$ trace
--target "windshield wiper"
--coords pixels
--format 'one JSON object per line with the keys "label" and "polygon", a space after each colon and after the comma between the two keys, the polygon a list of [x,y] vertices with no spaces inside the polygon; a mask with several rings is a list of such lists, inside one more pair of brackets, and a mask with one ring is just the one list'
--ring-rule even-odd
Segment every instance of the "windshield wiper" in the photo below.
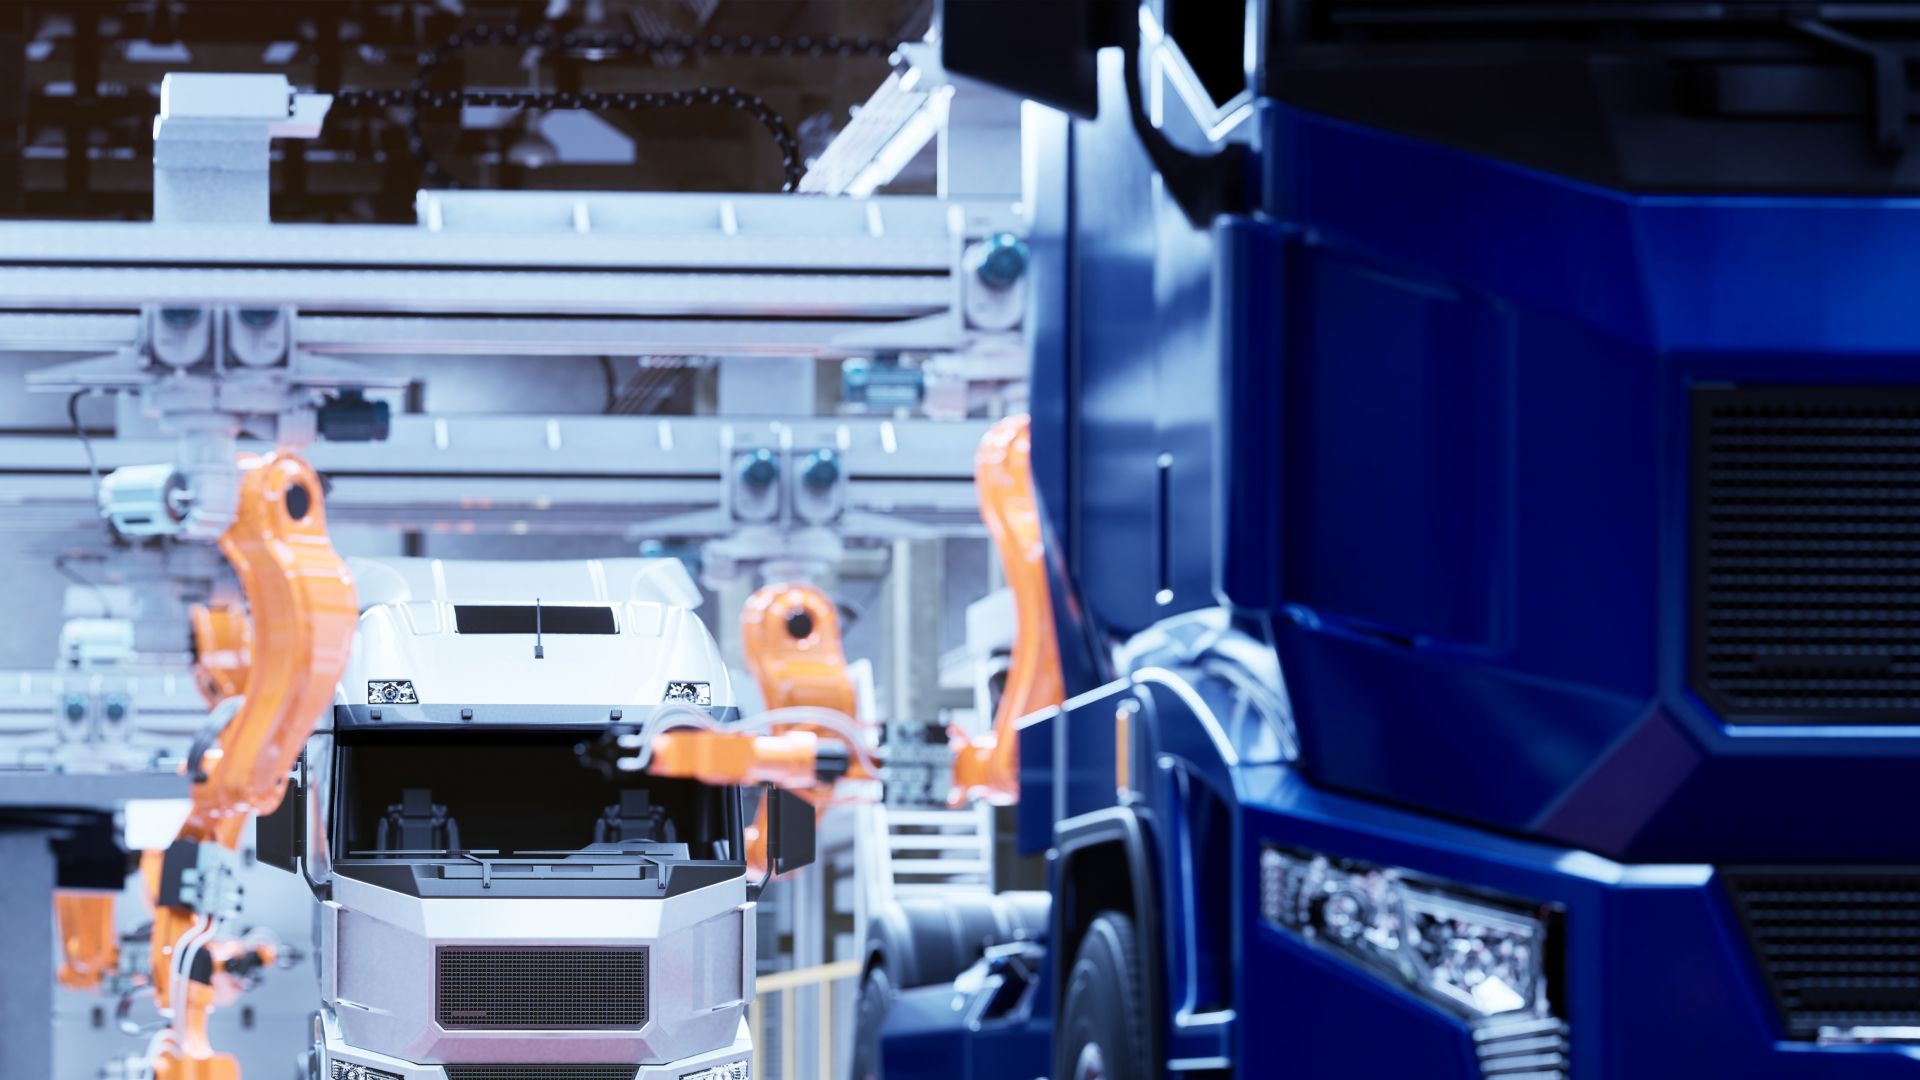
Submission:
{"label": "windshield wiper", "polygon": [[471,853],[465,853],[464,857],[476,863],[481,867],[481,880],[483,889],[490,889],[492,882],[492,862]]}

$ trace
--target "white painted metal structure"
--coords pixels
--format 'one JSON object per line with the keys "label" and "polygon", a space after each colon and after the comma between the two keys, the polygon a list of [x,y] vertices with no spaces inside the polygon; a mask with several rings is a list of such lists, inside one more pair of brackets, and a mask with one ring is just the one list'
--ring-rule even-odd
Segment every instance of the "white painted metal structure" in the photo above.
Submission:
{"label": "white painted metal structure", "polygon": [[[939,356],[1018,349],[1019,332],[966,327],[964,291],[979,287],[961,267],[968,238],[1013,224],[1011,208],[958,208],[932,198],[821,199],[786,196],[596,195],[481,192],[422,194],[422,226],[180,226],[114,223],[0,223],[0,352],[77,357],[30,374],[29,386],[50,392],[147,390],[172,376],[151,360],[161,311],[281,311],[290,325],[286,364],[300,386],[381,385],[392,377],[353,366],[369,358],[429,355],[520,356],[680,355],[817,358],[906,349]],[[639,524],[648,517],[716,506],[729,444],[760,441],[840,447],[847,466],[851,536],[877,527],[859,511],[961,532],[975,530],[970,457],[983,423],[796,416],[742,422],[717,418],[397,417],[389,442],[315,445],[312,458],[342,486],[330,503],[339,519],[399,524],[424,511],[427,526],[466,519],[447,509],[483,508],[480,519],[550,523],[577,531],[585,517]],[[0,436],[0,507],[9,526],[48,512],[92,516],[83,449],[70,441]],[[171,445],[98,443],[102,468],[172,458]],[[438,480],[454,482],[459,495],[436,495]],[[395,506],[397,487],[406,487],[405,514]]]}

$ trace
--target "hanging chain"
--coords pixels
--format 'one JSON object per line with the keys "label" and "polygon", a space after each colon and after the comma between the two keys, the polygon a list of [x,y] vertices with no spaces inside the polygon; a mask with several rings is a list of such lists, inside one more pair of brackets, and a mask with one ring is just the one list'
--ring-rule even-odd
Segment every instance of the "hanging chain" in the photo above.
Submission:
{"label": "hanging chain", "polygon": [[427,142],[421,120],[425,112],[467,105],[543,110],[633,111],[700,106],[727,107],[748,113],[768,132],[781,152],[784,192],[795,191],[805,171],[798,140],[787,120],[761,97],[730,86],[652,92],[438,91],[427,89],[435,70],[451,55],[467,47],[518,44],[569,51],[579,49],[631,59],[658,53],[767,57],[886,57],[899,47],[899,42],[863,37],[693,36],[556,32],[546,27],[524,32],[516,26],[492,27],[481,25],[451,36],[423,58],[410,90],[348,90],[335,95],[335,106],[343,109],[409,107],[409,150],[419,159],[424,176],[436,184],[457,188],[461,183],[438,162]]}

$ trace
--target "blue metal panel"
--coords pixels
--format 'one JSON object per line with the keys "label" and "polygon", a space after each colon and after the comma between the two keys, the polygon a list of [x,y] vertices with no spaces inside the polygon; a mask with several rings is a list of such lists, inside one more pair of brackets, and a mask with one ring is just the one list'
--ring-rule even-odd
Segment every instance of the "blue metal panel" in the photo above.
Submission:
{"label": "blue metal panel", "polygon": [[1287,328],[1286,311],[1272,300],[1285,294],[1284,282],[1297,236],[1268,218],[1223,217],[1214,232],[1218,251],[1215,274],[1221,381],[1249,403],[1246,408],[1218,408],[1216,528],[1218,591],[1223,601],[1243,609],[1267,611],[1279,604],[1284,518],[1283,486],[1286,400],[1283,340]]}
{"label": "blue metal panel", "polygon": [[[1221,390],[1211,303],[1214,251],[1207,232],[1194,229],[1153,181],[1150,167],[1128,124],[1125,101],[1117,77],[1118,53],[1102,57],[1103,95],[1100,121],[1074,124],[1070,150],[1075,209],[1070,221],[1051,223],[1068,230],[1064,246],[1047,237],[1035,247],[1036,262],[1058,253],[1070,260],[1072,288],[1066,423],[1068,474],[1063,480],[1043,472],[1036,477],[1050,506],[1064,493],[1059,539],[1088,614],[1106,633],[1133,633],[1169,615],[1214,604],[1212,567],[1214,488],[1211,458]],[[1049,447],[1036,432],[1036,460]]]}
{"label": "blue metal panel", "polygon": [[1053,784],[1055,822],[1111,808],[1117,804],[1118,796],[1116,788],[1117,717],[1121,703],[1133,701],[1133,687],[1122,681],[1066,702],[1059,719],[1052,724],[1055,741],[1051,754],[1056,766]]}
{"label": "blue metal panel", "polygon": [[1243,973],[1260,972],[1248,988],[1252,1014],[1261,1018],[1248,1033],[1238,1062],[1243,1076],[1416,1077],[1426,1080],[1482,1080],[1469,1030],[1438,1011],[1267,927],[1256,932],[1241,965]]}
{"label": "blue metal panel", "polygon": [[1016,846],[1022,855],[1031,855],[1043,852],[1052,844],[1055,819],[1054,793],[1056,728],[1061,722],[1059,710],[1049,710],[1023,721],[1017,732],[1019,743],[1019,789],[1022,797],[1015,807]]}
{"label": "blue metal panel", "polygon": [[1067,513],[1071,502],[1070,469],[1071,454],[1073,330],[1071,238],[1073,234],[1072,157],[1068,118],[1061,114],[1033,108],[1023,116],[1023,150],[1032,157],[1029,170],[1033,180],[1029,243],[1027,343],[1030,355],[1030,461],[1046,522],[1052,535],[1062,543],[1069,534]]}
{"label": "blue metal panel", "polygon": [[1457,649],[1491,649],[1506,644],[1512,590],[1504,572],[1513,562],[1505,523],[1512,513],[1508,416],[1513,356],[1513,322],[1488,298],[1337,255],[1315,246],[1295,295],[1270,293],[1271,308],[1299,311],[1292,381],[1283,412],[1288,445],[1285,555],[1287,598],[1314,610],[1330,611],[1395,638],[1444,642]]}
{"label": "blue metal panel", "polygon": [[1152,765],[1140,783],[1141,811],[1151,817],[1159,932],[1154,936],[1159,948],[1166,1011],[1164,1040],[1169,1060],[1231,1057],[1237,1030],[1237,958],[1243,954],[1237,898],[1243,868],[1236,857],[1242,833],[1234,770],[1175,686],[1187,687],[1186,672],[1171,673],[1165,682],[1157,672],[1146,672],[1139,683],[1143,708],[1135,724],[1135,759]]}
{"label": "blue metal panel", "polygon": [[[1688,392],[1708,382],[1920,382],[1920,321],[1907,297],[1920,278],[1920,202],[1627,196],[1278,107],[1267,112],[1268,198],[1308,238],[1290,255],[1284,282],[1260,266],[1227,267],[1224,276],[1269,283],[1264,306],[1288,327],[1275,362],[1285,366],[1281,559],[1285,609],[1275,626],[1310,773],[1328,785],[1630,859],[1801,860],[1920,858],[1920,835],[1901,827],[1886,800],[1920,759],[1920,729],[1729,730],[1686,689]],[[1271,407],[1243,396],[1227,399],[1251,423]]]}
{"label": "blue metal panel", "polygon": [[1048,1026],[1021,1018],[969,1027],[964,1021],[965,1013],[954,1008],[955,992],[951,986],[935,986],[900,992],[887,1017],[882,1046],[882,1075],[891,1080],[997,1080],[1043,1076],[1050,1068]]}

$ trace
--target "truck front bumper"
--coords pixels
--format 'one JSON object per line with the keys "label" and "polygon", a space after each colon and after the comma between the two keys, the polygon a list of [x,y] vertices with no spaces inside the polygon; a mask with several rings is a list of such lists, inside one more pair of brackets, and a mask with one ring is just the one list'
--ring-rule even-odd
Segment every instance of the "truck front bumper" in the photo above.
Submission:
{"label": "truck front bumper", "polygon": [[[322,1059],[318,1064],[318,1077],[323,1080],[359,1080],[449,1080],[450,1073],[446,1065],[410,1062],[350,1046],[342,1038],[337,1024],[323,1020],[324,1042]],[[744,1019],[734,1042],[729,1046],[666,1063],[632,1064],[631,1080],[752,1080],[752,1042]],[[593,1067],[606,1068],[606,1063],[581,1062],[564,1056],[566,1043],[555,1042],[555,1055],[548,1060],[483,1063],[516,1066]]]}

